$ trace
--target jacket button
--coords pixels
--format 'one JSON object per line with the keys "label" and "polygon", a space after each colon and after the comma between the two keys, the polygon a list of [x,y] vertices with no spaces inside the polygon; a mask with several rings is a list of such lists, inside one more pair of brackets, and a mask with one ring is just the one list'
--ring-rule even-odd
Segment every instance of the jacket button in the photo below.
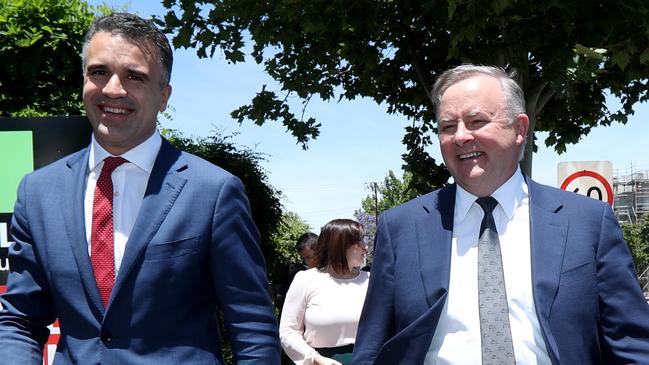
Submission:
{"label": "jacket button", "polygon": [[109,332],[102,332],[100,337],[102,342],[106,343],[110,343],[112,340],[112,334]]}

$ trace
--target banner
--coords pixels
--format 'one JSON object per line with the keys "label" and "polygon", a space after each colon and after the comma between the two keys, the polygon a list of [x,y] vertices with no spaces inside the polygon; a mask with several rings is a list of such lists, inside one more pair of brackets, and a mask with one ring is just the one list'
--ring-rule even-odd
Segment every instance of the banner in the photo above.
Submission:
{"label": "banner", "polygon": [[[71,117],[8,118],[0,118],[0,183],[0,293],[5,291],[10,265],[8,258],[8,249],[11,244],[10,227],[12,214],[18,186],[24,175],[85,147],[89,144],[92,131],[91,127],[86,117],[75,116]],[[44,365],[52,364],[56,346],[60,333],[57,322],[50,327],[51,335],[44,349]]]}

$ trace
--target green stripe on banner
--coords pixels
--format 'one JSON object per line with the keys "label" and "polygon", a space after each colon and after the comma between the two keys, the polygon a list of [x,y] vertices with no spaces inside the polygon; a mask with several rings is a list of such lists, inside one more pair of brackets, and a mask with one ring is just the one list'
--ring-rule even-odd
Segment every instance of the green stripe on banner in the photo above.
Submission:
{"label": "green stripe on banner", "polygon": [[4,131],[0,133],[0,169],[2,178],[0,178],[0,212],[5,213],[12,213],[16,198],[16,194],[18,186],[22,177],[33,170],[34,163],[33,158],[33,142],[32,131]]}

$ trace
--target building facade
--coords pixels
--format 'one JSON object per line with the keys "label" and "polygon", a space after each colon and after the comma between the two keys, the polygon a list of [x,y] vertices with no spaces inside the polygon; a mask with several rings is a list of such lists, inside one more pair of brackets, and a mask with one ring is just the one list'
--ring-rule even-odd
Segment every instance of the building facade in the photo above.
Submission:
{"label": "building facade", "polygon": [[614,203],[613,205],[616,216],[621,224],[628,223],[641,223],[649,218],[649,170],[645,170],[635,171],[631,168],[626,170],[616,170],[613,179]]}

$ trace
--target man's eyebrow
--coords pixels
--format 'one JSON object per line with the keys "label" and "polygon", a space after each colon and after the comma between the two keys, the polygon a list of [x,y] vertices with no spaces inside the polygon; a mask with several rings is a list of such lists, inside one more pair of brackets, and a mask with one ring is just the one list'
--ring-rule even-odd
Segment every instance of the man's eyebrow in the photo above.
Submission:
{"label": "man's eyebrow", "polygon": [[90,64],[86,66],[86,69],[89,71],[99,69],[103,69],[107,67],[103,64]]}
{"label": "man's eyebrow", "polygon": [[456,119],[454,118],[440,118],[438,121],[438,123],[450,123],[456,121]]}
{"label": "man's eyebrow", "polygon": [[487,116],[491,116],[492,114],[489,110],[481,108],[476,108],[478,109],[473,109],[468,111],[466,114],[469,117],[475,117],[479,115]]}
{"label": "man's eyebrow", "polygon": [[128,69],[128,74],[140,77],[146,80],[149,80],[149,76],[147,73],[133,69]]}

